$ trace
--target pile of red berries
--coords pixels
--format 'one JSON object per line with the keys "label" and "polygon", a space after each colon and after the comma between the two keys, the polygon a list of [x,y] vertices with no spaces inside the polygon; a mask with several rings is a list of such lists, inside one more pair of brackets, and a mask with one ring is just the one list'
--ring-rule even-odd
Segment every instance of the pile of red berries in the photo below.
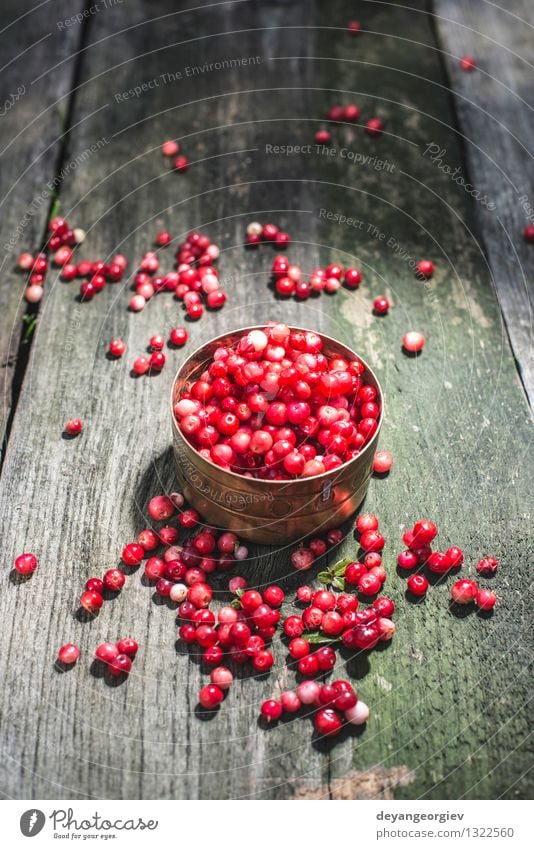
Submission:
{"label": "pile of red berries", "polygon": [[[151,353],[149,357],[141,356],[135,359],[132,366],[133,373],[138,376],[145,374],[149,371],[154,372],[160,372],[163,368],[166,362],[166,356],[163,350],[166,343],[163,335],[155,334],[149,339],[148,350]],[[171,329],[168,343],[174,347],[180,347],[184,345],[188,338],[188,334],[184,327],[176,327]],[[122,340],[112,340],[109,347],[109,351],[113,356],[120,357],[127,348]]]}
{"label": "pile of red berries", "polygon": [[342,285],[351,290],[357,289],[361,281],[361,272],[355,268],[344,268],[338,264],[331,264],[325,268],[319,268],[313,269],[306,280],[299,266],[291,265],[285,255],[277,255],[274,259],[272,266],[272,272],[276,293],[282,298],[294,296],[297,300],[305,300],[313,295],[318,295],[322,292],[333,294],[339,290]]}
{"label": "pile of red berries", "polygon": [[[212,596],[211,588],[206,584],[196,584],[188,589],[186,600],[179,605],[178,614],[183,623],[179,629],[179,637],[189,644],[197,644],[203,651],[202,658],[208,666],[218,667],[211,672],[211,683],[200,690],[199,702],[203,708],[214,708],[222,701],[225,691],[232,684],[233,676],[227,666],[220,667],[225,656],[233,663],[239,665],[250,663],[256,673],[267,673],[274,665],[274,657],[268,646],[274,637],[280,617],[279,608],[284,600],[284,591],[278,586],[268,586],[262,594],[257,590],[238,590],[238,600],[232,605],[226,605],[218,609],[216,616],[209,606]],[[226,686],[221,685],[221,670],[226,672]]]}
{"label": "pile of red berries", "polygon": [[[333,105],[328,109],[326,117],[331,124],[359,124],[361,115],[359,106],[352,103],[344,106],[337,104]],[[384,125],[381,119],[374,117],[367,120],[363,128],[367,134],[373,137],[379,136],[384,131]],[[326,129],[321,129],[316,131],[314,139],[317,144],[329,144],[332,140],[332,136],[330,131]]]}
{"label": "pile of red berries", "polygon": [[[228,298],[220,287],[218,270],[212,265],[220,255],[219,247],[206,235],[193,231],[179,244],[176,255],[175,270],[154,276],[159,271],[160,263],[157,251],[149,251],[144,254],[134,279],[134,283],[136,294],[130,299],[129,308],[136,312],[141,311],[156,293],[164,291],[172,291],[179,300],[183,301],[189,320],[197,320],[203,315],[205,306],[212,310],[220,309]],[[162,231],[155,236],[158,247],[165,247],[171,243],[171,235],[166,231]]]}
{"label": "pile of red berries", "polygon": [[178,172],[185,172],[189,166],[189,161],[187,157],[180,153],[180,146],[175,140],[168,140],[163,143],[161,148],[162,154],[165,158],[172,160],[173,169]]}
{"label": "pile of red berries", "polygon": [[[147,528],[140,532],[136,542],[130,542],[124,548],[121,555],[124,566],[137,567],[146,558],[144,575],[150,582],[156,582],[155,590],[161,597],[169,597],[174,601],[182,601],[186,598],[187,586],[206,583],[207,575],[218,570],[227,571],[248,557],[248,550],[233,532],[221,532],[208,526],[204,526],[178,546],[181,533],[179,528],[165,524],[157,529]],[[152,520],[159,522],[166,522],[178,513],[178,522],[182,529],[191,530],[200,525],[200,517],[196,510],[186,507],[182,493],[173,493],[169,496],[159,495],[151,499],[147,509]],[[107,571],[102,578],[94,577],[88,579],[80,599],[80,606],[92,614],[97,614],[104,602],[104,592],[119,592],[125,584],[126,577],[122,569],[114,568]],[[166,547],[162,556],[148,556],[160,546]]]}
{"label": "pile of red berries", "polygon": [[[409,547],[399,554],[397,561],[399,568],[406,570],[424,567],[436,575],[447,575],[451,570],[460,568],[464,561],[464,554],[458,546],[451,546],[445,552],[433,551],[431,545],[438,533],[437,526],[427,518],[416,522],[413,528],[403,533],[403,542]],[[497,598],[494,592],[487,589],[480,589],[472,579],[462,579],[452,584],[451,597],[456,604],[469,604],[474,601],[482,610],[491,610],[495,605]],[[407,586],[412,595],[419,597],[425,596],[429,588],[429,581],[420,571],[408,577]],[[495,558],[488,557],[480,560],[476,567],[480,575],[493,575],[498,565]]]}
{"label": "pile of red berries", "polygon": [[28,284],[25,294],[26,300],[30,303],[39,303],[44,293],[44,284],[49,265],[49,255],[54,266],[61,267],[61,278],[65,281],[70,281],[76,278],[85,278],[80,287],[80,296],[83,301],[91,300],[96,294],[104,288],[107,282],[118,282],[122,277],[128,262],[123,255],[116,255],[108,265],[102,261],[82,261],[77,264],[73,262],[74,249],[85,240],[85,232],[80,228],[72,228],[64,218],[54,217],[48,224],[49,237],[44,250],[35,255],[25,252],[19,256],[18,266],[21,270],[29,271]]}
{"label": "pile of red berries", "polygon": [[133,639],[128,637],[120,640],[116,644],[109,642],[103,643],[98,646],[95,651],[95,658],[107,666],[112,676],[119,677],[122,675],[128,675],[132,667],[132,663],[136,656],[139,648],[138,643]]}
{"label": "pile of red berries", "polygon": [[343,541],[344,537],[343,531],[339,528],[333,528],[327,532],[325,538],[319,536],[313,538],[292,552],[291,559],[291,563],[295,570],[302,571],[306,571],[312,567],[316,560],[324,555],[330,546],[337,546]]}
{"label": "pile of red berries", "polygon": [[235,345],[217,348],[207,369],[183,391],[174,407],[174,416],[183,435],[204,458],[223,468],[251,477],[275,480],[314,476],[335,469],[357,456],[376,432],[381,409],[377,389],[365,381],[363,364],[357,360],[349,361],[343,358],[329,358],[322,353],[323,343],[320,336],[313,332],[293,331],[284,324],[274,324],[244,334]]}
{"label": "pile of red berries", "polygon": [[265,701],[261,707],[261,716],[268,722],[276,721],[284,714],[294,714],[304,706],[315,709],[312,714],[315,728],[319,736],[336,736],[347,722],[352,725],[363,725],[369,717],[369,710],[366,704],[358,698],[350,682],[341,679],[323,685],[310,680],[299,683],[295,691],[287,690],[282,693],[279,700],[272,698]]}
{"label": "pile of red berries", "polygon": [[[392,600],[384,596],[376,598],[370,606],[360,610],[358,596],[345,592],[337,594],[326,588],[314,591],[311,587],[303,586],[297,590],[297,601],[307,605],[300,615],[292,614],[283,620],[283,632],[290,640],[288,650],[292,658],[298,662],[298,670],[304,677],[313,677],[321,672],[332,671],[336,662],[336,653],[331,643],[339,641],[348,649],[371,650],[381,641],[391,641],[396,628],[391,620],[395,607]],[[312,643],[329,642],[312,652]],[[345,560],[338,565],[342,569],[345,565]]]}
{"label": "pile of red berries", "polygon": [[263,242],[270,243],[279,249],[283,249],[289,245],[291,241],[290,235],[286,232],[281,230],[275,225],[271,223],[262,224],[255,221],[248,224],[246,230],[246,244],[252,247],[256,246]]}

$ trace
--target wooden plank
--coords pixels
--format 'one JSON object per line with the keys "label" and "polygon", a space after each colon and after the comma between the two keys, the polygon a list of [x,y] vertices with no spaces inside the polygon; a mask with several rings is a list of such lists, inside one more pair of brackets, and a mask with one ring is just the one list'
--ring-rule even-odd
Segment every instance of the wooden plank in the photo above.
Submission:
{"label": "wooden plank", "polygon": [[[201,227],[223,246],[219,267],[231,298],[225,310],[190,326],[192,341],[183,353],[174,352],[160,377],[133,380],[128,369],[151,335],[182,321],[182,312],[170,296],[160,295],[139,315],[126,312],[129,294],[123,285],[109,286],[90,304],[77,303],[72,285],[54,285],[37,334],[5,464],[0,501],[6,563],[23,550],[36,550],[42,565],[27,584],[10,584],[2,596],[0,790],[20,798],[271,798],[357,796],[416,798],[526,796],[530,786],[522,775],[530,762],[524,645],[528,642],[518,589],[526,584],[529,544],[524,529],[532,502],[523,460],[530,436],[528,413],[483,259],[470,232],[465,195],[421,154],[429,137],[448,147],[453,165],[461,163],[429,21],[409,9],[335,3],[335,16],[320,3],[230,5],[147,22],[147,3],[129,2],[127,32],[118,9],[92,19],[68,155],[71,159],[104,137],[108,142],[62,187],[62,211],[89,230],[86,255],[106,257],[118,248],[137,260],[161,224],[176,236]],[[388,415],[381,444],[394,450],[397,463],[388,480],[374,480],[365,507],[379,513],[387,538],[388,589],[398,606],[398,634],[391,646],[367,659],[342,659],[374,715],[364,733],[347,733],[333,744],[313,743],[310,721],[296,719],[265,731],[256,724],[261,700],[294,681],[278,642],[276,673],[267,680],[240,676],[221,712],[205,723],[195,713],[196,693],[206,673],[176,645],[174,615],[165,604],[155,604],[135,571],[120,596],[89,624],[75,619],[76,601],[85,578],[117,563],[121,546],[143,527],[147,499],[174,482],[166,401],[173,374],[188,351],[217,333],[269,317],[324,329],[361,351],[376,367],[387,393]],[[450,615],[445,585],[434,589],[423,605],[412,606],[393,568],[402,528],[426,513],[439,521],[444,543],[463,546],[471,566],[484,553],[494,553],[504,564],[498,580],[501,607],[492,620]],[[252,218],[273,218],[295,237],[290,256],[306,270],[330,260],[359,263],[366,278],[359,291],[302,303],[275,301],[267,287],[271,248],[250,255],[242,247],[244,226]],[[275,155],[265,145],[307,143],[329,103],[355,99],[366,117],[378,113],[386,119],[388,132],[377,143],[352,128],[335,129],[336,154]],[[143,646],[128,683],[112,689],[88,670],[95,644],[130,632]],[[252,585],[275,580],[292,589],[288,552],[259,550],[246,573]],[[167,137],[183,137],[183,150],[197,163],[183,176],[164,173],[158,147]],[[400,338],[409,327],[421,327],[429,338],[424,355],[414,361],[400,354]],[[84,651],[77,668],[61,676],[52,667],[57,647],[71,639]],[[428,287],[415,280],[410,262],[426,255],[436,260],[437,272]],[[257,64],[186,75],[185,68],[257,55]],[[119,363],[106,360],[107,343],[114,334],[126,339],[129,354]],[[384,321],[371,317],[372,299],[389,291],[395,306]],[[87,423],[82,438],[61,440],[62,423],[75,414]],[[360,40],[343,39],[343,26],[356,13],[370,30]],[[363,227],[335,223],[321,209],[360,219]],[[137,96],[119,100],[115,95],[158,79]],[[167,13],[168,4],[151,2],[150,16]],[[353,539],[348,538],[342,553],[357,554]],[[352,161],[340,153],[343,146],[361,157]],[[406,38],[428,46],[406,50]]]}
{"label": "wooden plank", "polygon": [[[21,250],[37,250],[42,242],[51,201],[51,192],[47,184],[55,179],[68,100],[75,64],[75,53],[82,31],[80,26],[62,30],[60,24],[83,8],[83,3],[56,2],[52,15],[46,3],[38,7],[30,0],[6,0],[2,5],[0,28],[0,62],[3,98],[0,108],[0,242],[2,248],[0,264],[2,283],[0,290],[0,442],[4,440],[4,430],[12,404],[11,387],[21,341],[22,317],[25,311],[25,303],[22,298],[23,277],[15,271],[17,257]],[[34,82],[35,78],[58,61],[63,62],[61,74],[54,78],[54,84],[50,85],[49,78]],[[25,348],[20,352],[25,360]]]}
{"label": "wooden plank", "polygon": [[[534,16],[532,4],[526,0],[514,0],[503,8],[477,0],[468,4],[454,0],[437,0],[435,5],[436,23],[447,68],[451,80],[461,136],[464,145],[469,177],[479,192],[493,203],[494,207],[474,202],[475,218],[490,265],[492,284],[496,289],[513,350],[532,407],[534,400],[534,289],[532,282],[534,271],[534,250],[521,236],[526,223],[534,223],[534,200],[532,190],[532,138],[534,131],[534,114],[532,109],[531,82],[534,48],[531,36]],[[474,55],[478,66],[476,72],[466,73],[459,68],[459,56]]]}

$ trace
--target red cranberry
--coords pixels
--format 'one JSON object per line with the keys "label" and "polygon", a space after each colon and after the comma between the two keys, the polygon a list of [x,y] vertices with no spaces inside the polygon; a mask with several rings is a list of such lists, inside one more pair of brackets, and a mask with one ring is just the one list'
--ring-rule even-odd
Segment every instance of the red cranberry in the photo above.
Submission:
{"label": "red cranberry", "polygon": [[137,642],[131,638],[122,638],[117,644],[117,649],[120,654],[124,654],[133,659],[136,655],[139,647]]}
{"label": "red cranberry", "polygon": [[103,575],[103,582],[106,589],[113,591],[117,591],[121,590],[125,582],[125,575],[118,569],[110,569]]}
{"label": "red cranberry", "polygon": [[90,592],[94,591],[102,595],[105,588],[104,581],[98,578],[91,578],[86,581],[85,585],[85,589]]}
{"label": "red cranberry", "polygon": [[497,599],[496,594],[492,591],[488,589],[480,589],[477,593],[475,599],[476,604],[480,609],[485,611],[492,610],[495,606]]}
{"label": "red cranberry", "polygon": [[413,530],[413,545],[418,546],[430,544],[437,535],[437,526],[429,520],[425,519],[415,523]]}
{"label": "red cranberry", "polygon": [[469,579],[464,579],[458,581],[451,586],[451,597],[454,602],[458,604],[465,605],[472,603],[476,598],[479,591],[477,584],[473,581]]}
{"label": "red cranberry", "polygon": [[371,118],[366,122],[365,126],[365,130],[369,135],[374,137],[378,136],[383,132],[384,126],[382,121],[378,118]]}
{"label": "red cranberry", "polygon": [[331,133],[327,129],[322,129],[315,132],[314,140],[317,145],[326,145],[330,143],[332,139]]}
{"label": "red cranberry", "polygon": [[402,343],[405,350],[411,353],[417,353],[422,350],[426,342],[425,337],[419,332],[415,331],[411,331],[403,336]]}
{"label": "red cranberry", "polygon": [[434,272],[434,266],[432,262],[428,260],[422,260],[416,265],[416,270],[417,276],[423,279],[427,279],[431,278]]}
{"label": "red cranberry", "polygon": [[103,604],[104,600],[100,593],[93,591],[85,591],[80,598],[80,606],[90,613],[95,614],[99,611]]}
{"label": "red cranberry", "polygon": [[378,612],[382,617],[390,618],[394,611],[395,607],[394,602],[390,599],[386,597],[380,597],[375,599],[372,605]]}
{"label": "red cranberry", "polygon": [[411,550],[405,550],[398,555],[397,562],[399,567],[406,570],[415,568],[418,564],[418,559],[415,553]]}
{"label": "red cranberry", "polygon": [[109,664],[110,672],[114,677],[118,677],[123,674],[127,675],[130,671],[132,666],[132,660],[128,655],[119,653]]}
{"label": "red cranberry", "polygon": [[83,423],[78,419],[72,419],[67,421],[64,427],[64,431],[70,436],[75,436],[79,434],[83,429]]}
{"label": "red cranberry", "polygon": [[175,170],[179,172],[186,172],[189,166],[189,162],[188,158],[184,155],[178,155],[174,161],[173,165]]}
{"label": "red cranberry", "polygon": [[434,574],[445,574],[451,567],[450,562],[446,555],[440,552],[431,552],[426,561],[428,567]]}
{"label": "red cranberry", "polygon": [[17,572],[22,575],[25,576],[32,574],[38,567],[38,561],[34,554],[30,553],[23,553],[16,558],[14,562],[14,567]]}
{"label": "red cranberry", "polygon": [[377,530],[379,526],[379,522],[376,516],[372,514],[362,514],[357,517],[355,524],[357,531],[362,534],[367,531],[372,531]]}
{"label": "red cranberry", "polygon": [[475,59],[471,56],[467,55],[461,57],[459,63],[462,70],[466,72],[471,72],[475,70],[476,64]]}
{"label": "red cranberry", "polygon": [[[323,646],[317,650],[314,654],[318,664],[319,669],[322,671],[330,671],[334,668],[336,661],[336,654],[333,648],[329,646]],[[334,615],[339,616],[339,613]]]}
{"label": "red cranberry", "polygon": [[366,531],[361,535],[360,542],[360,546],[365,552],[376,551],[380,551],[383,549],[385,542],[384,537],[377,531]]}
{"label": "red cranberry", "polygon": [[266,672],[271,669],[274,663],[274,658],[271,652],[266,650],[262,650],[253,656],[252,660],[252,664],[255,670],[259,672]]}
{"label": "red cranberry", "polygon": [[298,711],[302,705],[301,701],[298,696],[296,692],[292,691],[284,691],[280,697],[280,701],[283,711],[290,713],[294,713]]}
{"label": "red cranberry", "polygon": [[498,561],[493,557],[486,557],[480,560],[479,560],[476,566],[476,570],[480,575],[487,576],[493,575],[497,571],[498,565]]}
{"label": "red cranberry", "polygon": [[135,374],[142,375],[148,372],[150,368],[150,364],[148,359],[144,357],[138,357],[134,362],[132,367]]}
{"label": "red cranberry", "polygon": [[281,703],[273,699],[269,699],[262,704],[261,709],[261,714],[263,718],[269,722],[278,720],[282,714],[282,707]]}
{"label": "red cranberry", "polygon": [[130,543],[122,550],[122,559],[124,563],[130,566],[136,566],[140,564],[144,557],[144,550],[138,543]]}
{"label": "red cranberry", "polygon": [[322,708],[317,713],[314,719],[314,724],[317,732],[322,736],[335,736],[340,732],[343,726],[343,722],[338,712],[331,708]]}
{"label": "red cranberry", "polygon": [[354,561],[348,564],[345,569],[345,578],[349,583],[353,584],[357,584],[363,575],[367,574],[367,569],[362,563]]}
{"label": "red cranberry", "polygon": [[385,315],[389,310],[390,304],[387,298],[383,297],[379,297],[374,300],[373,305],[374,312],[378,315]]}
{"label": "red cranberry", "polygon": [[414,574],[409,577],[407,582],[407,586],[410,592],[417,596],[424,596],[428,590],[429,584],[428,580],[424,576],[420,574]]}
{"label": "red cranberry", "polygon": [[233,682],[233,673],[226,667],[220,666],[210,671],[210,679],[211,683],[217,686],[223,691],[229,689]]}
{"label": "red cranberry", "polygon": [[174,346],[179,347],[183,346],[187,342],[188,338],[188,334],[184,327],[173,327],[170,332],[170,341]]}
{"label": "red cranberry", "polygon": [[109,664],[117,657],[119,653],[119,649],[115,644],[111,643],[103,643],[98,646],[95,651],[95,655],[97,659],[105,663]]}
{"label": "red cranberry", "polygon": [[112,339],[109,344],[109,353],[114,357],[118,358],[122,356],[126,350],[126,344],[120,339]]}
{"label": "red cranberry", "polygon": [[75,645],[70,643],[64,645],[59,649],[58,654],[58,659],[62,664],[69,665],[74,664],[78,659],[80,655],[80,649]]}
{"label": "red cranberry", "polygon": [[306,677],[312,677],[318,673],[320,668],[319,666],[319,662],[315,654],[309,654],[300,659],[298,663],[298,669],[300,673]]}
{"label": "red cranberry", "polygon": [[461,566],[464,560],[464,556],[462,550],[456,546],[452,546],[445,552],[445,556],[449,564],[449,568],[457,568]]}

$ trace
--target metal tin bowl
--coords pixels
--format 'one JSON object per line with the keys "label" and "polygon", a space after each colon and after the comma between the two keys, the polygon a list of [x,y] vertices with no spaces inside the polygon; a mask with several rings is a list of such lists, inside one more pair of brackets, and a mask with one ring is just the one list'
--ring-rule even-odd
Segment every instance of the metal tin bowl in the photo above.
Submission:
{"label": "metal tin bowl", "polygon": [[[383,418],[384,403],[382,390],[376,376],[362,358],[349,348],[324,334],[315,332],[323,341],[323,352],[329,357],[342,357],[350,360],[359,359],[365,367],[364,380],[376,388],[381,409],[377,430],[358,456],[335,469],[316,476],[288,481],[270,481],[246,477],[224,469],[203,458],[182,435],[173,412],[173,407],[182,391],[206,369],[218,347],[233,345],[246,333],[264,326],[242,328],[215,338],[195,351],[182,365],[173,382],[170,402],[177,476],[184,496],[210,525],[234,531],[244,539],[263,544],[280,545],[338,526],[355,512],[366,495],[372,470],[372,463]],[[290,327],[292,331],[308,331],[303,328]]]}

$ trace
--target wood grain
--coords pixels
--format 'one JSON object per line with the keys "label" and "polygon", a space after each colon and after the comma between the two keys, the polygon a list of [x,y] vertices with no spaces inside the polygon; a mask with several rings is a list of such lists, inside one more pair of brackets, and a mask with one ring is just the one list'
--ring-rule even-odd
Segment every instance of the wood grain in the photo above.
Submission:
{"label": "wood grain", "polygon": [[[479,202],[474,205],[475,218],[491,270],[491,284],[495,287],[521,377],[532,407],[534,403],[534,250],[521,236],[526,223],[534,223],[534,209],[532,143],[534,120],[532,93],[532,64],[534,60],[532,33],[534,18],[532,4],[525,0],[515,0],[503,8],[477,0],[468,4],[455,0],[436,0],[436,23],[448,72],[451,79],[459,125],[458,132],[465,151],[468,174],[479,191],[493,201],[496,209],[489,209]],[[465,73],[459,68],[458,57],[466,54],[475,55],[478,67],[475,73]]]}
{"label": "wood grain", "polygon": [[[83,3],[55,2],[51,14],[49,4],[41,4],[37,9],[31,0],[6,0],[2,4],[0,31],[0,65],[2,77],[2,93],[0,107],[0,238],[1,252],[0,271],[2,282],[0,286],[0,442],[4,441],[4,432],[12,404],[12,382],[19,353],[25,360],[25,347],[20,348],[23,331],[22,317],[27,309],[22,298],[24,277],[15,270],[17,256],[21,250],[38,250],[42,243],[52,198],[48,183],[54,180],[62,146],[63,128],[75,66],[75,51],[80,39],[80,26],[63,31],[56,24],[83,9]],[[35,79],[44,71],[57,63],[62,63],[62,72],[50,83],[50,77]],[[38,311],[32,307],[27,313],[33,315]]]}
{"label": "wood grain", "polygon": [[[127,28],[118,8],[92,18],[69,142],[71,159],[103,137],[107,143],[62,186],[62,211],[88,228],[85,255],[104,258],[122,249],[135,265],[160,226],[168,226],[177,240],[193,227],[205,229],[223,247],[219,267],[231,300],[223,311],[190,325],[191,341],[183,352],[168,351],[168,365],[156,378],[132,379],[128,368],[152,335],[184,322],[180,306],[168,295],[157,296],[140,315],[127,312],[128,286],[110,285],[90,304],[77,303],[75,285],[53,285],[35,340],[4,467],[0,503],[6,574],[19,551],[35,551],[42,565],[28,583],[7,583],[1,599],[0,788],[5,795],[24,798],[457,798],[528,797],[529,727],[526,652],[529,614],[522,608],[520,589],[527,581],[532,501],[527,472],[530,431],[528,411],[465,194],[421,153],[429,137],[447,148],[453,166],[462,164],[443,73],[423,3],[407,8],[351,3],[232,3],[202,12],[168,14],[168,3],[131,0]],[[351,674],[373,714],[366,730],[345,733],[332,744],[314,740],[309,719],[296,718],[266,730],[257,721],[261,701],[295,682],[281,642],[276,643],[276,670],[268,679],[241,672],[223,708],[206,722],[196,714],[196,695],[207,671],[176,640],[175,613],[133,571],[122,593],[91,623],[76,619],[77,598],[86,578],[118,563],[121,547],[145,526],[148,498],[174,485],[167,400],[173,374],[192,347],[235,326],[277,318],[325,330],[361,351],[376,369],[387,395],[387,416],[381,445],[394,451],[396,464],[388,479],[374,480],[364,507],[379,514],[387,539],[388,591],[397,603],[398,634],[391,645],[369,656],[340,659],[339,675]],[[456,543],[465,549],[469,575],[478,557],[491,552],[504,563],[496,581],[501,608],[488,620],[473,613],[459,619],[449,610],[447,581],[414,606],[394,568],[402,530],[425,514],[438,520],[443,547]],[[301,303],[276,301],[268,287],[271,247],[250,254],[242,246],[246,222],[270,219],[292,232],[291,258],[307,270],[333,260],[360,265],[365,278],[359,291]],[[335,154],[269,152],[265,145],[307,144],[331,101],[359,102],[364,120],[376,113],[386,118],[387,132],[376,142],[355,126],[334,129]],[[142,646],[129,681],[113,687],[90,666],[96,644],[132,634]],[[276,580],[289,591],[296,586],[287,551],[255,550],[245,573],[252,585]],[[175,136],[194,164],[185,176],[166,172],[159,151],[161,141]],[[62,675],[53,668],[57,647],[68,640],[79,644],[83,654],[76,668]],[[400,337],[411,328],[424,329],[429,343],[417,360],[401,354]],[[252,65],[186,74],[188,67],[253,56],[262,60]],[[412,264],[424,255],[434,258],[438,270],[428,286],[414,279]],[[61,440],[63,421],[76,414],[87,423],[77,440]],[[128,343],[128,355],[114,363],[105,358],[109,338],[119,335]],[[384,320],[372,317],[372,298],[388,292],[395,306]],[[360,16],[369,31],[353,41],[342,30],[351,16]],[[117,100],[116,95],[155,79],[161,80],[137,96]],[[357,554],[351,536],[338,554]],[[183,77],[163,84],[160,75],[179,72]],[[363,223],[338,223],[328,211]]]}

